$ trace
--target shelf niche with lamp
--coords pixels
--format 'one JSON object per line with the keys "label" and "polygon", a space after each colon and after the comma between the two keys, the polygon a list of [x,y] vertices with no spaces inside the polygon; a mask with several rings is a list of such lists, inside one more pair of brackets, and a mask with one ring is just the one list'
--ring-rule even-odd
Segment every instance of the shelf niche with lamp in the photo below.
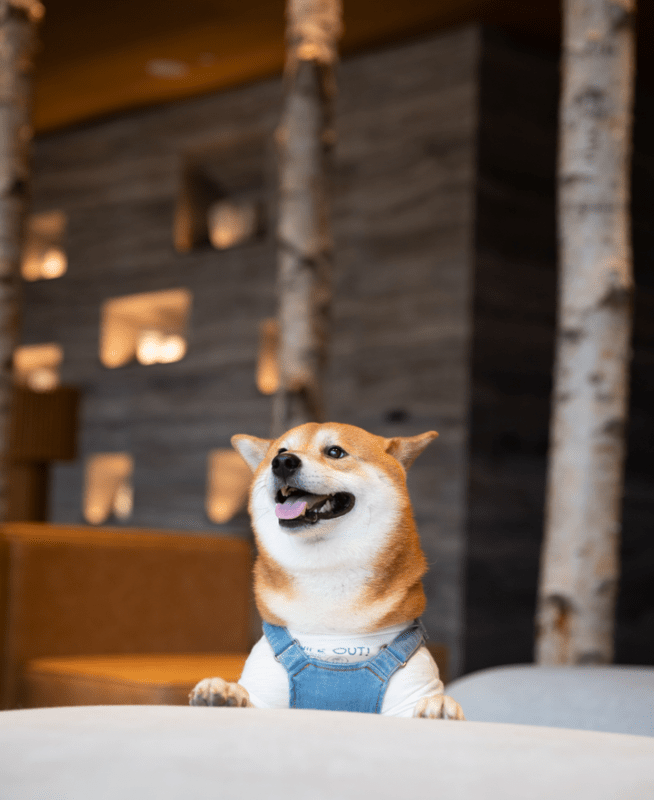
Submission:
{"label": "shelf niche with lamp", "polygon": [[237,143],[231,142],[229,146],[208,148],[185,156],[180,174],[181,178],[176,205],[173,236],[175,249],[180,253],[187,253],[203,247],[212,247],[220,251],[262,239],[266,231],[266,165],[269,160],[266,156],[266,143],[264,138],[247,138]]}
{"label": "shelf niche with lamp", "polygon": [[67,258],[65,248],[65,238],[67,219],[65,214],[58,210],[54,210],[30,216],[27,221],[23,259],[21,266],[21,275],[26,281],[48,280],[61,277],[67,270]]}
{"label": "shelf niche with lamp", "polygon": [[258,391],[265,395],[273,395],[279,389],[279,360],[278,356],[279,342],[279,324],[277,318],[267,318],[261,322],[259,329],[259,344],[256,369],[256,383]]}
{"label": "shelf niche with lamp", "polygon": [[103,304],[101,312],[100,360],[107,368],[118,368],[135,360],[144,365],[167,364],[181,360],[187,352],[186,332],[192,303],[192,292],[182,288],[163,291],[142,293],[109,299]]}
{"label": "shelf niche with lamp", "polygon": [[63,349],[56,343],[18,347],[14,353],[14,384],[11,403],[11,422],[9,428],[7,455],[9,471],[7,521],[46,521],[48,517],[48,500],[50,467],[52,461],[71,461],[76,458],[78,421],[79,391],[76,387],[60,385],[59,369],[63,359]]}
{"label": "shelf niche with lamp", "polygon": [[210,452],[208,458],[208,474],[206,508],[206,512],[209,519],[216,524],[225,524],[247,508],[248,491],[252,480],[252,472],[238,453],[232,449],[215,449]]}
{"label": "shelf niche with lamp", "polygon": [[57,388],[60,383],[59,369],[63,359],[63,348],[54,342],[45,344],[27,345],[17,347],[13,356],[13,372],[15,384],[25,387],[35,392],[49,392]]}
{"label": "shelf niche with lamp", "polygon": [[131,517],[133,509],[133,491],[132,478],[134,466],[133,458],[127,453],[117,452],[115,453],[98,453],[91,456],[86,460],[83,511],[85,520],[92,525],[99,525],[109,520],[123,522]]}

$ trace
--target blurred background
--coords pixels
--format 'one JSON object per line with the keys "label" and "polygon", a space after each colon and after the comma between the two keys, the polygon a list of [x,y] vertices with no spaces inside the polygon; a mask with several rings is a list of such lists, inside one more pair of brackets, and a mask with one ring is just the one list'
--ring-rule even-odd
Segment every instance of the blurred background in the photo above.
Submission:
{"label": "blurred background", "polygon": [[[24,287],[21,344],[15,359],[16,390],[11,520],[165,529],[250,538],[245,502],[248,474],[229,446],[232,434],[270,435],[271,395],[276,389],[276,181],[273,133],[281,114],[285,8],[282,0],[114,0],[107,4],[50,0],[41,25],[35,75],[31,209],[23,267]],[[447,646],[452,676],[491,665],[532,661],[538,561],[542,536],[556,301],[555,173],[559,79],[560,8],[557,2],[434,0],[398,4],[381,0],[345,0],[332,186],[335,280],[326,403],[327,417],[391,437],[436,429],[441,436],[411,468],[410,490],[430,569],[425,583],[429,604],[424,620],[433,639]],[[654,31],[652,7],[639,9],[632,213],[636,285],[635,323],[616,662],[654,664],[654,472],[650,444],[654,437],[654,70],[649,42]]]}

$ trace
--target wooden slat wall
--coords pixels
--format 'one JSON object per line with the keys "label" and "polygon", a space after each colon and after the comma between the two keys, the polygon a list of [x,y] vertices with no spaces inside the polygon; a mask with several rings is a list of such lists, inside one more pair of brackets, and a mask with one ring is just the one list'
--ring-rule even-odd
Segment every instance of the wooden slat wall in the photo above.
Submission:
{"label": "wooden slat wall", "polygon": [[55,460],[70,460],[76,457],[79,392],[75,387],[61,386],[49,392],[35,392],[25,387],[17,386],[13,390],[11,420],[8,448],[8,457],[14,461],[44,462]]}
{"label": "wooden slat wall", "polygon": [[45,462],[13,462],[8,466],[9,482],[8,502],[6,514],[6,521],[24,521],[45,522],[48,517],[49,463]]}
{"label": "wooden slat wall", "polygon": [[474,332],[471,354],[472,383],[470,449],[469,520],[467,534],[465,672],[498,664],[532,661],[536,582],[542,532],[554,332],[556,277],[554,180],[558,91],[557,53],[537,53],[499,35],[485,32],[481,65],[474,306]]}
{"label": "wooden slat wall", "polygon": [[48,504],[50,464],[57,460],[74,460],[77,454],[77,441],[79,390],[73,387],[61,386],[50,392],[35,392],[23,386],[15,386],[12,394],[11,417],[8,438],[9,484],[6,520],[17,521],[45,521],[48,517]]}
{"label": "wooden slat wall", "polygon": [[[55,468],[52,491],[54,521],[80,523],[84,457],[97,452],[127,451],[135,458],[133,525],[218,530],[204,515],[208,450],[227,447],[232,433],[268,434],[272,402],[256,390],[255,375],[259,323],[275,312],[275,253],[273,236],[226,251],[199,250],[177,255],[172,245],[173,215],[184,165],[190,156],[215,151],[214,176],[252,171],[252,148],[243,155],[240,142],[257,143],[263,180],[268,182],[268,210],[274,216],[272,134],[280,111],[281,83],[276,79],[221,94],[117,118],[40,138],[36,144],[34,198],[37,210],[60,208],[68,214],[68,272],[62,279],[27,285],[24,342],[56,341],[64,347],[63,380],[83,388],[79,461]],[[333,213],[337,263],[328,405],[330,418],[359,425],[384,435],[410,435],[431,429],[440,430],[440,439],[418,459],[409,476],[415,510],[431,569],[426,583],[430,604],[425,620],[433,639],[451,647],[451,675],[456,675],[462,622],[461,579],[464,549],[470,274],[473,232],[478,30],[467,28],[347,59],[341,65]],[[104,369],[98,361],[99,308],[107,297],[186,286],[194,293],[187,357],[175,364]],[[237,522],[247,536],[245,514]]]}

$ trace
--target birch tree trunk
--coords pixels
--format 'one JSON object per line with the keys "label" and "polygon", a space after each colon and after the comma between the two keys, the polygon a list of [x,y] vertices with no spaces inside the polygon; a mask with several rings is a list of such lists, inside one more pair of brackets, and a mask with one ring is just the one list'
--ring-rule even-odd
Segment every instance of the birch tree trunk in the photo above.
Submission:
{"label": "birch tree trunk", "polygon": [[293,426],[309,421],[321,421],[323,414],[323,379],[328,337],[329,308],[331,299],[332,245],[328,184],[329,153],[334,142],[333,109],[335,94],[334,70],[337,59],[337,43],[341,30],[341,0],[287,0],[287,52],[285,72],[286,90],[281,122],[276,133],[279,163],[278,253],[279,388],[273,402],[273,435],[277,436]]}
{"label": "birch tree trunk", "polygon": [[0,441],[0,521],[5,520],[7,508],[7,433],[12,392],[12,358],[19,334],[21,247],[26,214],[29,171],[29,149],[32,135],[31,122],[31,84],[32,60],[36,46],[36,24],[43,15],[43,7],[38,0],[0,0],[0,430],[3,435]]}
{"label": "birch tree trunk", "polygon": [[542,664],[579,664],[612,662],[615,605],[619,568],[619,544],[630,351],[633,284],[630,242],[630,167],[634,66],[634,30],[635,0],[564,0],[564,33],[558,193],[560,280],[555,378],[546,517],[537,613],[536,660]]}

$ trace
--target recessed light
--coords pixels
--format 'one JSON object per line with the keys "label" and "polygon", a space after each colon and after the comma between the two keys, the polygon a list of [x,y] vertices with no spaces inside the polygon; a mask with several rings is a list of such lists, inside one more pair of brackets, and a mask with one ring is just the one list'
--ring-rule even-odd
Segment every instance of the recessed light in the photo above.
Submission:
{"label": "recessed light", "polygon": [[165,59],[152,59],[146,62],[145,70],[152,77],[171,79],[177,79],[183,77],[189,72],[189,68],[187,64],[181,61],[172,59]]}

